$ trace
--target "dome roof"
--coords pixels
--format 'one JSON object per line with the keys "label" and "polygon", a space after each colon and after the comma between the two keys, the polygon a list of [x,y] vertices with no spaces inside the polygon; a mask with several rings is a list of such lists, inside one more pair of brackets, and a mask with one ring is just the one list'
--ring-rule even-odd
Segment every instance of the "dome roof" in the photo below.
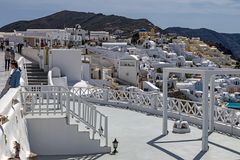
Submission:
{"label": "dome roof", "polygon": [[140,59],[135,55],[128,55],[120,59],[123,60],[134,60],[138,61]]}

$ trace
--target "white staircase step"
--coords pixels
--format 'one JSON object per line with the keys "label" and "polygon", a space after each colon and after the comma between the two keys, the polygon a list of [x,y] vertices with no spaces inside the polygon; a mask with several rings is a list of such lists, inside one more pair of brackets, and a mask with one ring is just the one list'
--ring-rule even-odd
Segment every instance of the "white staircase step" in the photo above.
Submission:
{"label": "white staircase step", "polygon": [[31,151],[40,155],[73,155],[86,154],[107,153],[111,152],[109,147],[100,147],[100,140],[93,140],[89,139],[89,131],[83,131],[79,132],[77,125],[66,125],[66,117],[54,118],[35,118],[27,117],[27,124],[28,128],[30,145]]}

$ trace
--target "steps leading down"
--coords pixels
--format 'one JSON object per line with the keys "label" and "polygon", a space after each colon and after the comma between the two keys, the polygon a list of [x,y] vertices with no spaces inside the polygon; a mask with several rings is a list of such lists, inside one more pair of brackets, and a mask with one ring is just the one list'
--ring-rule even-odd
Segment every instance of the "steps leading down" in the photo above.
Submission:
{"label": "steps leading down", "polygon": [[78,131],[78,125],[67,125],[66,118],[59,116],[58,118],[54,117],[51,118],[49,117],[44,118],[40,117],[37,118],[36,116],[32,117],[27,116],[26,118],[27,122],[28,134],[31,152],[35,153],[38,155],[85,155],[89,154],[110,153],[110,147],[100,147],[100,140],[93,139],[95,140],[90,139],[89,132],[85,131]]}
{"label": "steps leading down", "polygon": [[38,64],[32,63],[27,63],[26,66],[28,80],[28,84],[31,85],[47,85],[48,83],[48,81],[47,72],[45,72],[41,69],[40,68]]}

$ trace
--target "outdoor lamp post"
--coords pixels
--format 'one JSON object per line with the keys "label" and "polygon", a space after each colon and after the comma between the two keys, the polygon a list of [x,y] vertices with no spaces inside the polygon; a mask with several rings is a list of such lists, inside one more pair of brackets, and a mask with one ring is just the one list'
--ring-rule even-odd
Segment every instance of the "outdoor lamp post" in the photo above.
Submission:
{"label": "outdoor lamp post", "polygon": [[117,149],[118,145],[119,142],[118,142],[116,138],[115,138],[113,142],[112,141],[114,150],[112,153],[114,154],[118,153]]}

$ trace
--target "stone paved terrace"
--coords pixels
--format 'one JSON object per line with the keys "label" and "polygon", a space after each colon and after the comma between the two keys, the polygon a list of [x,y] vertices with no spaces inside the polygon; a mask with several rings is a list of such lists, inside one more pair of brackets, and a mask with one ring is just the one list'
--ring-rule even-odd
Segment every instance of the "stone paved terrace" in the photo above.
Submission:
{"label": "stone paved terrace", "polygon": [[240,159],[240,139],[235,138],[213,132],[209,137],[210,142],[209,147],[210,147],[208,152],[204,154],[201,152],[201,140],[202,130],[196,127],[190,126],[191,130],[191,133],[183,134],[173,134],[172,131],[173,121],[169,120],[168,126],[170,130],[168,135],[164,137],[161,137],[162,122],[162,118],[148,115],[129,110],[98,106],[97,109],[101,112],[109,117],[109,142],[112,142],[115,137],[119,140],[119,152],[116,156],[110,155],[105,155],[99,158],[101,160],[147,160],[157,160],[164,159],[162,160],[179,159],[204,159],[233,160]]}
{"label": "stone paved terrace", "polygon": [[61,159],[68,160],[91,160],[95,159],[102,160],[177,160],[190,160],[194,159],[197,160],[201,159],[208,160],[236,160],[240,159],[240,139],[214,132],[209,137],[209,150],[205,153],[201,152],[201,140],[202,130],[194,126],[190,126],[191,133],[183,134],[173,134],[172,132],[173,120],[168,120],[169,134],[164,137],[161,136],[162,122],[162,118],[130,110],[104,106],[96,106],[100,112],[108,116],[109,132],[109,145],[112,146],[112,142],[116,137],[119,142],[118,153],[114,155],[107,154],[103,155],[95,155],[71,157],[67,156],[40,156],[39,159],[44,160],[57,160]]}
{"label": "stone paved terrace", "polygon": [[4,87],[6,83],[7,78],[8,79],[10,72],[11,71],[5,71],[5,63],[4,56],[4,52],[0,51],[0,93]]}

